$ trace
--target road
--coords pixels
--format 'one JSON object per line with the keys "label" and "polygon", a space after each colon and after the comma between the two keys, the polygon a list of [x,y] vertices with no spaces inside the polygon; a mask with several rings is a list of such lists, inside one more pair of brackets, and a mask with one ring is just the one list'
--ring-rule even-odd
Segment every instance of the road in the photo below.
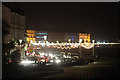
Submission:
{"label": "road", "polygon": [[[14,77],[18,70],[18,73],[21,69],[21,74],[18,75],[21,77],[23,77],[28,78],[34,80],[34,79],[39,80],[42,78],[44,79],[53,78],[105,78],[109,79],[113,78],[116,79],[114,78],[119,78],[120,71],[119,60],[120,59],[119,56],[119,51],[118,53],[119,48],[117,49],[118,48],[111,49],[113,48],[102,48],[100,49],[95,49],[96,51],[94,52],[98,54],[96,55],[99,55],[100,59],[99,57],[99,60],[93,63],[92,63],[85,65],[79,66],[81,65],[72,66],[60,67],[56,67],[59,69],[64,70],[64,74],[63,72],[59,73],[55,73],[54,71],[50,72],[52,71],[43,71],[45,70],[41,71],[35,71],[33,67],[33,71],[31,68],[29,73],[28,71],[27,73],[27,70],[25,70],[30,68],[28,67],[27,66],[24,70],[24,66],[23,69],[18,66],[19,67],[13,67],[11,70],[13,71],[9,73],[12,74],[10,73],[14,73],[14,75],[11,75]],[[30,67],[36,66],[34,65]],[[17,69],[14,68],[19,68]],[[51,74],[48,74],[49,73]],[[56,74],[53,74],[54,73]],[[46,75],[47,74],[49,75]]]}
{"label": "road", "polygon": [[111,78],[117,78],[119,73],[120,73],[120,71],[118,63],[117,64],[118,59],[113,58],[111,62],[110,60],[112,59],[108,57],[109,58],[105,58],[106,60],[106,62],[103,60],[96,62],[85,65],[79,66],[80,65],[74,66],[64,67],[60,67],[60,69],[64,69],[64,73],[62,74],[58,74],[45,77],[42,78],[108,78],[106,79]]}

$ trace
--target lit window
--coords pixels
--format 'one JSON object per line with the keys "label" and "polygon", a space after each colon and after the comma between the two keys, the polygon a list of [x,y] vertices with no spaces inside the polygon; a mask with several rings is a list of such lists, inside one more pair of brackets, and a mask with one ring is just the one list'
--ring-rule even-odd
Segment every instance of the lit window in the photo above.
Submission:
{"label": "lit window", "polygon": [[29,43],[29,38],[27,36],[27,40]]}

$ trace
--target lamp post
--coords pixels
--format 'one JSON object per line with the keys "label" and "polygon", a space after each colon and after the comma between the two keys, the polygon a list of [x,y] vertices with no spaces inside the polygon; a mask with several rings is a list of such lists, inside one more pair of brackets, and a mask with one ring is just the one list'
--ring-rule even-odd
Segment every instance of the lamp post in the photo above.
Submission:
{"label": "lamp post", "polygon": [[[47,36],[44,36],[45,44],[45,56],[46,54],[46,44]],[[45,60],[45,66],[46,64],[46,58]]]}
{"label": "lamp post", "polygon": [[[71,39],[67,40],[69,41],[69,47],[70,47],[70,43]],[[70,50],[70,48],[68,49]]]}
{"label": "lamp post", "polygon": [[57,47],[59,42],[59,41],[55,41],[57,42]]}
{"label": "lamp post", "polygon": [[22,58],[21,46],[22,40],[21,39],[19,40],[20,44],[20,52]]}
{"label": "lamp post", "polygon": [[[68,40],[69,41],[69,53],[70,53],[70,41],[71,41],[71,39]],[[70,55],[71,55],[71,54]],[[71,57],[71,56],[70,56]]]}
{"label": "lamp post", "polygon": [[80,51],[79,58],[80,60],[82,55],[81,50],[81,46],[82,40],[81,38],[79,42],[80,46]]}
{"label": "lamp post", "polygon": [[94,41],[96,40],[92,40],[93,44],[93,57],[94,55]]}
{"label": "lamp post", "polygon": [[57,43],[58,46],[59,41],[56,41]]}

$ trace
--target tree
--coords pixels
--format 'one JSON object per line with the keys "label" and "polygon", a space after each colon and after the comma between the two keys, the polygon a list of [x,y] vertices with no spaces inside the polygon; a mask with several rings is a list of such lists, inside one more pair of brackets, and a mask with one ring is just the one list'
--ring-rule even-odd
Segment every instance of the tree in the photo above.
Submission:
{"label": "tree", "polygon": [[[10,29],[9,31],[10,27],[10,26],[6,21],[2,20],[2,58],[3,64],[7,64],[5,63],[9,61],[8,60],[10,57],[10,50],[14,48],[15,48],[15,43],[14,45],[15,42],[11,40],[9,43],[5,43],[4,40],[6,35],[7,36],[9,33],[10,35]],[[5,54],[6,54],[6,55],[5,56]]]}
{"label": "tree", "polygon": [[7,52],[7,48],[8,44],[4,43],[4,39],[6,35],[10,34],[9,30],[7,29],[11,27],[10,26],[6,21],[2,20],[2,63],[5,64],[7,59],[7,56],[5,55]]}
{"label": "tree", "polygon": [[[10,50],[14,48],[15,48],[15,46],[14,41],[10,41],[9,43],[3,43],[2,46],[3,44],[2,48],[3,46],[2,50],[3,49],[2,51],[3,55],[2,53],[3,57],[3,64],[7,62],[8,62],[9,59],[11,55],[10,54]],[[5,55],[6,54],[8,55]]]}
{"label": "tree", "polygon": [[14,51],[11,56],[11,58],[12,62],[16,62],[15,63],[20,61],[20,50],[16,50],[18,51]]}

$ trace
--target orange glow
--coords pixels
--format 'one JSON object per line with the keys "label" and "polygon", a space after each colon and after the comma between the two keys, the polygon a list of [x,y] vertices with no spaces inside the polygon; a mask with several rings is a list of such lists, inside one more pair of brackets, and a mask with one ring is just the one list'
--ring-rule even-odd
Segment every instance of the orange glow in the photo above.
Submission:
{"label": "orange glow", "polygon": [[90,34],[83,33],[79,33],[79,40],[82,38],[85,43],[87,42],[90,43]]}
{"label": "orange glow", "polygon": [[46,62],[48,62],[48,59],[46,59]]}
{"label": "orange glow", "polygon": [[33,38],[33,42],[35,42],[35,38]]}
{"label": "orange glow", "polygon": [[34,43],[35,41],[35,35],[36,31],[34,30],[27,30],[27,42],[30,42],[32,40]]}

